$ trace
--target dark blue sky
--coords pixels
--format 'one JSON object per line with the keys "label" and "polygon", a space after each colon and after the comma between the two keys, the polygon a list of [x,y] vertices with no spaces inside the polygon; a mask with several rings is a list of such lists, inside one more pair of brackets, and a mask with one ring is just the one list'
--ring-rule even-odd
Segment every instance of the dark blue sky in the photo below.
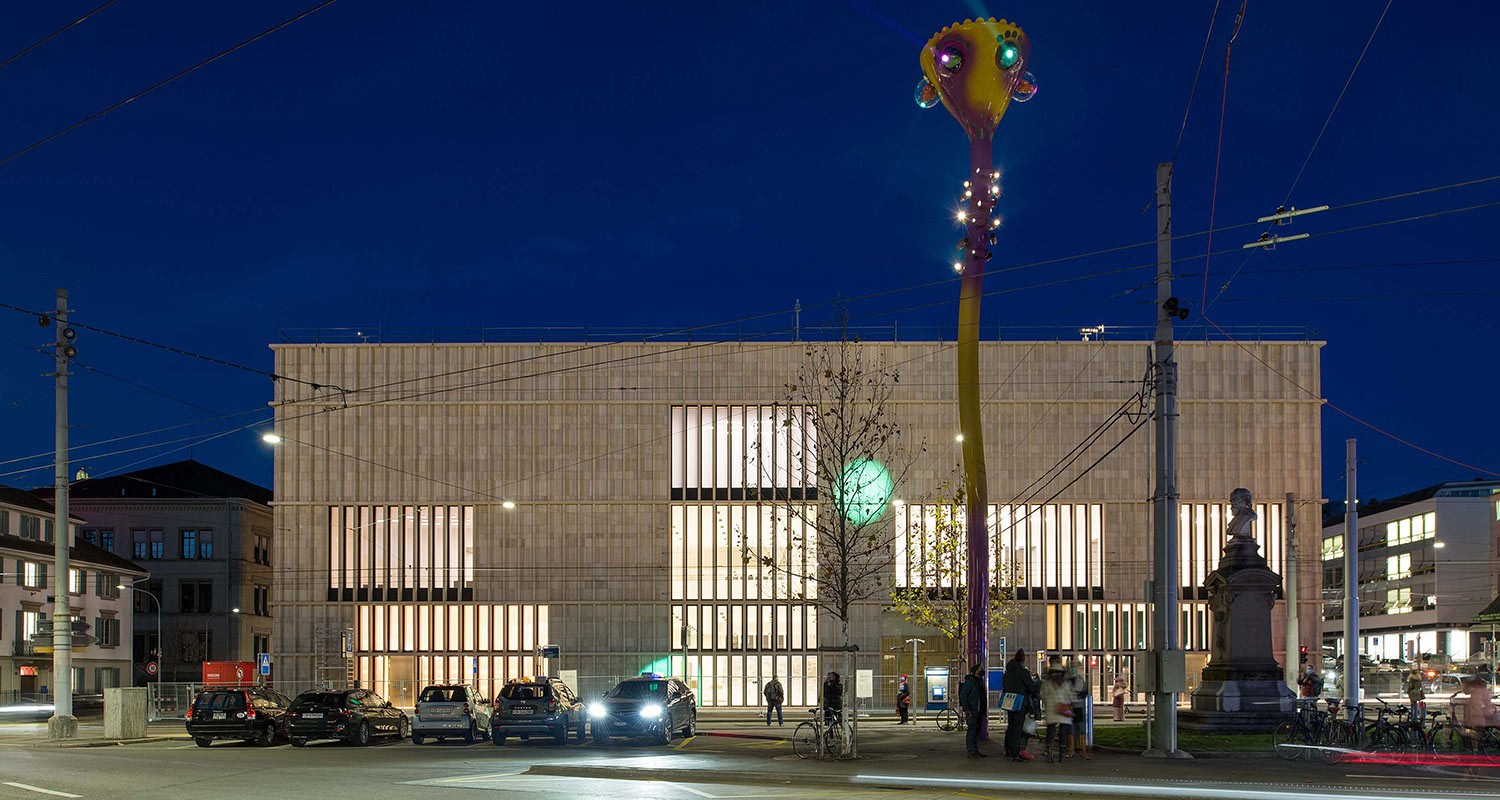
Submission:
{"label": "dark blue sky", "polygon": [[[0,302],[49,309],[56,286],[70,287],[78,321],[269,370],[278,329],[320,327],[442,328],[693,326],[807,306],[804,323],[826,321],[832,300],[951,278],[953,195],[967,163],[962,132],[941,108],[922,112],[912,102],[919,44],[945,24],[982,13],[1016,19],[1032,38],[1039,97],[1008,112],[995,151],[1006,189],[996,269],[1151,240],[1154,165],[1171,157],[1213,3],[951,2],[540,4],[345,0],[0,168]],[[1500,428],[1488,416],[1500,377],[1494,354],[1498,207],[1300,241],[1246,260],[1237,251],[1209,261],[1209,316],[1223,326],[1310,326],[1324,340],[1324,396],[1386,430],[1466,463],[1500,471]],[[1295,206],[1340,205],[1500,174],[1498,8],[1478,2],[1394,3],[1291,199]],[[1281,204],[1385,3],[1252,0],[1233,52],[1215,224],[1247,223]],[[120,2],[0,71],[0,149],[5,155],[313,5],[285,0],[206,4]],[[74,442],[88,443],[262,405],[269,399],[269,380],[84,331],[79,361],[162,394],[82,370],[74,382]],[[983,313],[988,336],[1003,326],[1043,326],[1006,336],[1065,335],[1083,325],[1149,325],[1153,311],[1133,289],[1151,281],[1154,249],[1145,247],[990,276],[988,292],[1137,266],[1137,270],[990,298]],[[2,473],[40,464],[53,435],[49,360],[22,348],[51,340],[31,318],[0,310]],[[1360,438],[1362,496],[1385,496],[1477,473],[1401,446],[1330,411],[1324,415],[1325,495],[1342,497],[1343,439]],[[1225,44],[1237,3],[1223,3],[1176,168],[1176,232],[1208,228]],[[1308,216],[1288,232],[1321,233],[1500,200],[1500,181]],[[906,339],[952,327],[957,285],[948,282],[853,303],[856,326],[900,326]],[[0,60],[97,5],[96,0],[48,0],[0,8]],[[252,416],[99,447],[80,460],[98,474],[187,456],[171,447],[101,456],[151,441],[214,433]],[[196,445],[196,458],[270,485],[270,456],[251,431]],[[1193,337],[1204,286],[1202,258],[1180,262],[1178,292],[1196,312],[1182,335]],[[1237,248],[1259,228],[1217,234],[1214,250]],[[0,477],[19,486],[49,482],[48,471]],[[1202,237],[1177,242],[1176,257],[1203,253]],[[790,324],[789,315],[744,326],[756,333]]]}

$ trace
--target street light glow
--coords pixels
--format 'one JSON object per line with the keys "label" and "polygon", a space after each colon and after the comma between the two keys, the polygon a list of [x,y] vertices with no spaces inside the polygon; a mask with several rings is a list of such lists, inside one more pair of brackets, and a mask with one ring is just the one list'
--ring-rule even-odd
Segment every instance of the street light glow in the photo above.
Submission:
{"label": "street light glow", "polygon": [[514,510],[516,507],[516,503],[510,500],[506,500],[501,503],[503,509],[508,510]]}
{"label": "street light glow", "polygon": [[262,442],[273,445],[281,443],[282,439],[279,435],[273,432],[267,432],[261,435]]}

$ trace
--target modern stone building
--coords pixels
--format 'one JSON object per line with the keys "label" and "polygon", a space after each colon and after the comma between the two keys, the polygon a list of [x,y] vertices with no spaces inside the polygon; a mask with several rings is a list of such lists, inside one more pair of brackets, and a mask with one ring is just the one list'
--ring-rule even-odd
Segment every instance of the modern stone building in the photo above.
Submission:
{"label": "modern stone building", "polygon": [[[1483,643],[1491,637],[1488,626],[1473,627],[1472,620],[1500,591],[1500,570],[1496,569],[1500,537],[1500,481],[1447,482],[1361,507],[1357,518],[1361,653],[1377,659],[1425,660],[1427,654],[1440,654],[1460,663],[1483,653]],[[1323,587],[1330,602],[1324,607],[1327,643],[1342,655],[1345,527],[1343,514],[1326,520],[1322,532]]]}
{"label": "modern stone building", "polygon": [[[813,702],[819,675],[844,657],[818,650],[835,643],[837,627],[806,598],[814,588],[758,567],[765,552],[798,564],[817,557],[786,536],[785,498],[816,502],[817,490],[783,430],[786,396],[814,342],[661,344],[275,344],[275,372],[292,379],[277,383],[275,650],[279,684],[360,680],[400,703],[426,682],[474,677],[486,692],[508,677],[555,668],[575,673],[585,692],[648,669],[687,678],[705,705],[756,704],[759,684],[774,672],[786,683],[790,705]],[[1144,584],[1150,570],[1151,431],[1149,423],[1130,436],[1140,417],[1122,418],[1044,489],[1029,488],[1140,392],[1148,359],[1146,342],[988,342],[982,345],[985,430],[995,549],[1010,561],[1023,615],[1004,635],[1008,647],[1087,656],[1095,678],[1133,670],[1133,654],[1149,641]],[[1256,533],[1275,570],[1282,568],[1286,492],[1315,504],[1320,489],[1319,353],[1317,341],[1180,343],[1180,474],[1184,641],[1200,669],[1211,633],[1202,582],[1220,557],[1230,490],[1250,487],[1261,512]],[[929,517],[937,491],[959,464],[953,345],[948,342],[863,342],[863,357],[900,369],[892,409],[915,459],[884,518],[893,539]],[[910,636],[928,639],[921,661],[946,666],[953,646],[871,601],[858,607],[853,626],[858,667],[886,677],[911,670]],[[1319,576],[1309,557],[1301,581],[1303,644],[1320,643]],[[1300,552],[1317,553],[1318,530],[1304,525]],[[889,576],[897,583],[917,575],[902,556]],[[542,662],[535,653],[542,645],[558,645],[560,662]]]}

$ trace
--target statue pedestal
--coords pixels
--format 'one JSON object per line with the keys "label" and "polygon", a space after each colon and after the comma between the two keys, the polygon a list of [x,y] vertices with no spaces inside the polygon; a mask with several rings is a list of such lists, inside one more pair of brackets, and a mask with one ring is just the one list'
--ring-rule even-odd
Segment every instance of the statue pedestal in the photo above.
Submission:
{"label": "statue pedestal", "polygon": [[1213,731],[1245,731],[1268,730],[1288,718],[1293,709],[1295,696],[1285,682],[1282,667],[1273,659],[1271,613],[1282,578],[1268,568],[1254,540],[1248,536],[1234,536],[1227,545],[1219,566],[1205,581],[1214,630],[1209,664],[1204,670],[1200,686],[1191,694],[1191,708],[1179,715],[1181,727],[1192,730]]}

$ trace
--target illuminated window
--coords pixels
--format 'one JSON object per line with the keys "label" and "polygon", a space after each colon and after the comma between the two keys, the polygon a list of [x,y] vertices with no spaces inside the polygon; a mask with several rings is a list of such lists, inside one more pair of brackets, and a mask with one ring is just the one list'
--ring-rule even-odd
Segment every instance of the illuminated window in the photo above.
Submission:
{"label": "illuminated window", "polygon": [[45,588],[45,566],[36,562],[22,562],[22,586],[29,588],[36,589]]}
{"label": "illuminated window", "polygon": [[330,508],[329,545],[329,600],[399,599],[404,600],[462,600],[471,598],[474,572],[474,508],[470,506],[335,506]]}
{"label": "illuminated window", "polygon": [[1388,546],[1395,546],[1435,538],[1436,534],[1435,525],[1435,511],[1386,523],[1385,529]]}
{"label": "illuminated window", "polygon": [[1046,605],[1046,651],[1121,650],[1145,649],[1149,640],[1149,606],[1145,603],[1060,603]]}
{"label": "illuminated window", "polygon": [[817,513],[816,507],[761,504],[685,504],[672,506],[672,599],[677,600],[738,600],[816,598],[817,584],[803,577],[816,572],[816,530],[802,523]]}
{"label": "illuminated window", "polygon": [[1408,578],[1412,576],[1412,557],[1410,553],[1394,556],[1387,557],[1387,579],[1393,580],[1404,578]]}
{"label": "illuminated window", "polygon": [[[988,526],[991,533],[990,561],[1001,581],[1015,589],[1017,598],[1042,597],[1047,590],[1086,593],[1102,590],[1103,556],[1103,517],[1101,504],[1053,504],[1043,505],[989,505]],[[896,507],[895,526],[896,584],[901,587],[964,584],[964,571],[953,567],[939,568],[928,558],[950,557],[961,563],[967,557],[963,542],[967,524],[963,508],[926,504],[904,504]],[[957,547],[938,548],[938,534],[949,526],[960,543]],[[913,548],[912,537],[918,537],[917,546]]]}
{"label": "illuminated window", "polygon": [[1322,540],[1321,551],[1321,558],[1325,561],[1344,558],[1344,550],[1343,546],[1344,538],[1341,534],[1327,537]]}
{"label": "illuminated window", "polygon": [[671,499],[722,501],[770,499],[816,500],[817,460],[817,440],[814,411],[810,408],[767,405],[748,406],[676,406],[671,409],[672,441],[672,480]]}
{"label": "illuminated window", "polygon": [[475,684],[486,697],[495,694],[506,680],[543,673],[548,663],[537,656],[537,648],[551,643],[549,605],[512,604],[416,603],[412,604],[362,604],[356,607],[354,649],[355,677],[395,703],[415,702],[415,693],[423,686],[436,683],[467,682]]}
{"label": "illuminated window", "polygon": [[1411,588],[1387,589],[1386,598],[1385,613],[1392,614],[1408,613],[1412,611]]}
{"label": "illuminated window", "polygon": [[[1208,599],[1203,587],[1209,573],[1217,568],[1227,537],[1227,526],[1233,515],[1229,504],[1183,503],[1180,507],[1179,532],[1179,567],[1184,599]],[[1254,505],[1257,518],[1252,527],[1252,534],[1259,547],[1259,552],[1267,561],[1268,567],[1279,574],[1284,573],[1283,555],[1284,547],[1283,508],[1281,503],[1258,503]],[[1330,558],[1325,540],[1324,558]]]}
{"label": "illuminated window", "polygon": [[87,582],[84,570],[75,568],[69,568],[69,593],[76,595],[85,594]]}

